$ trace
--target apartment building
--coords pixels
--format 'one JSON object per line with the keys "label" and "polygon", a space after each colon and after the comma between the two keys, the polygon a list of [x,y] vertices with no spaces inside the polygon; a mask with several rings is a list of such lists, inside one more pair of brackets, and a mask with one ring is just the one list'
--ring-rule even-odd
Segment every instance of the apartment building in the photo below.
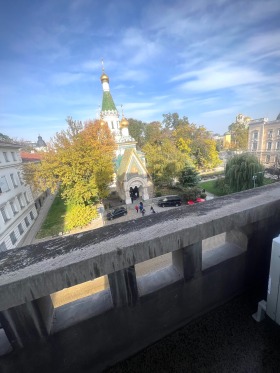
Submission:
{"label": "apartment building", "polygon": [[280,113],[276,119],[276,120],[269,121],[268,118],[262,118],[249,121],[249,129],[248,150],[256,155],[262,164],[266,167],[272,167],[280,163]]}
{"label": "apartment building", "polygon": [[37,216],[37,212],[31,190],[29,186],[24,184],[22,177],[22,172],[21,168],[22,162],[19,151],[20,146],[16,144],[11,143],[0,140],[0,251],[9,250],[19,246],[24,237],[33,224]]}

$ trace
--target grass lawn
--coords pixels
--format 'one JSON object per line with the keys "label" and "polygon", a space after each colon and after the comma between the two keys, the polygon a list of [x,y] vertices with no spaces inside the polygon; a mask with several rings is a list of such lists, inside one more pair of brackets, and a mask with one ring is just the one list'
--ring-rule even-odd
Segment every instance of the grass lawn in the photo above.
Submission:
{"label": "grass lawn", "polygon": [[[199,183],[199,187],[206,190],[206,192],[208,192],[213,194],[216,196],[222,196],[227,194],[220,191],[220,190],[215,187],[215,181],[217,180],[210,180],[208,181]],[[270,184],[274,182],[275,181],[270,179],[264,178],[264,185],[266,185]]]}
{"label": "grass lawn", "polygon": [[37,233],[36,238],[38,239],[51,236],[58,235],[59,233],[64,231],[64,225],[65,215],[67,211],[67,207],[64,202],[61,198],[59,194],[57,194],[45,220],[39,232]]}

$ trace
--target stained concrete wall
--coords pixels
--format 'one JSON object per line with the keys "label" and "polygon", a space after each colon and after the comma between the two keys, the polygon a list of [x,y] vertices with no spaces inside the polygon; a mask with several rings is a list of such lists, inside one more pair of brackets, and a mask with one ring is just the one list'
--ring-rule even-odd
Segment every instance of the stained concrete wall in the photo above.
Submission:
{"label": "stained concrete wall", "polygon": [[[134,221],[114,225],[86,233],[14,250],[14,255],[5,252],[0,258],[0,308],[3,318],[6,314],[12,328],[24,347],[20,349],[13,342],[14,352],[1,358],[0,362],[4,372],[24,371],[28,372],[37,371],[100,371],[111,364],[130,355],[252,286],[266,287],[272,238],[280,233],[279,215],[280,191],[277,184],[213,200],[199,205],[182,207]],[[15,309],[21,315],[22,305],[43,298],[53,292],[108,273],[111,289],[66,306],[57,309],[52,320],[52,311],[47,301],[45,308],[37,307],[31,326],[33,341],[13,316]],[[167,252],[173,252],[173,265],[141,278],[136,277],[134,265]],[[202,239],[226,232],[225,246],[211,252],[211,259],[202,256]],[[8,325],[3,323],[6,334],[11,338]],[[37,334],[39,320],[44,332]],[[51,330],[44,327],[50,324],[53,319]]]}

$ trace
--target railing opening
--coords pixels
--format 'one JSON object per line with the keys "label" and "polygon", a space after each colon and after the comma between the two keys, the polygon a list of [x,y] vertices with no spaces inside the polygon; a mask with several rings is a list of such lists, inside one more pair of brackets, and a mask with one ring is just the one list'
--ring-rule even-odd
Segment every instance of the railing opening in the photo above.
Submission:
{"label": "railing opening", "polygon": [[240,231],[236,230],[232,230],[209,238],[202,241],[202,270],[204,270],[236,256],[240,255],[247,250],[247,245],[248,241],[246,235]]}
{"label": "railing opening", "polygon": [[141,296],[151,293],[179,280],[182,276],[172,263],[172,253],[168,253],[163,255],[143,262],[135,265],[136,274],[137,280],[137,284],[140,297]]}
{"label": "railing opening", "polygon": [[80,299],[97,293],[104,290],[108,289],[109,285],[108,283],[108,279],[107,275],[94,279],[95,280],[85,282],[62,290],[52,294],[51,296],[54,308],[56,308],[75,301]]}

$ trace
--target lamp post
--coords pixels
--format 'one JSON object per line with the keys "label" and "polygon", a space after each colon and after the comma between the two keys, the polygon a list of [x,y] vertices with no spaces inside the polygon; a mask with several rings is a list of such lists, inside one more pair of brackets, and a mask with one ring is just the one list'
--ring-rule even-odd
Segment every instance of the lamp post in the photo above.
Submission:
{"label": "lamp post", "polygon": [[252,178],[253,182],[253,188],[257,187],[256,186],[256,182],[257,176],[258,174],[262,174],[266,171],[259,171],[261,172],[256,172],[258,173],[254,174]]}

